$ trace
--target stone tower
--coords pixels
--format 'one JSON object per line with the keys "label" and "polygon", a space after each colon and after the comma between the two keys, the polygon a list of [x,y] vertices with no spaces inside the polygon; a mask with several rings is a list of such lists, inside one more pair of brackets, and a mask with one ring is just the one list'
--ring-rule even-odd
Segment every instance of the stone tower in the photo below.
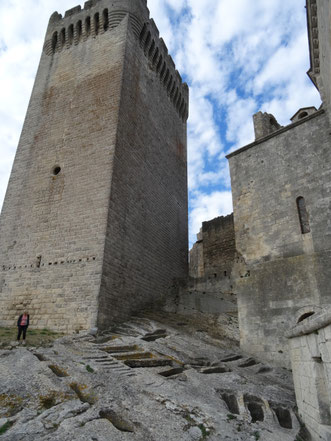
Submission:
{"label": "stone tower", "polygon": [[66,12],[64,18],[56,12],[50,18],[40,63],[15,159],[0,220],[0,325],[12,325],[16,316],[23,308],[29,310],[33,325],[70,332],[97,326],[102,329],[165,296],[176,278],[186,277],[187,271],[187,193],[186,122],[188,114],[188,87],[182,80],[149,13],[145,0],[91,0]]}

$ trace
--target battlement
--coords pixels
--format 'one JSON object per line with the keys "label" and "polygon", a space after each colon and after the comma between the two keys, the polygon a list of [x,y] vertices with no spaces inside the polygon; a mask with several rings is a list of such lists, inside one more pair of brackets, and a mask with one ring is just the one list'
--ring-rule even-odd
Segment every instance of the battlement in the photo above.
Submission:
{"label": "battlement", "polygon": [[139,37],[140,44],[146,57],[148,58],[150,67],[155,71],[164,87],[166,90],[169,97],[183,121],[186,121],[188,117],[188,88],[187,84],[182,82],[182,79],[178,71],[172,58],[168,53],[168,49],[162,38],[159,38],[159,31],[152,18],[150,21],[145,23]]}
{"label": "battlement", "polygon": [[44,46],[44,51],[49,57],[66,49],[84,42],[90,38],[94,38],[116,28],[126,16],[129,16],[129,22],[135,36],[138,40],[146,58],[149,62],[149,66],[158,76],[178,114],[184,122],[188,117],[188,86],[183,82],[172,58],[168,53],[168,49],[162,38],[159,37],[159,31],[153,19],[149,19],[149,11],[147,7],[147,0],[140,0],[132,3],[132,0],[118,0],[109,4],[108,0],[90,0],[85,3],[83,10],[80,5],[67,10],[64,17],[57,12],[53,13],[50,19]]}

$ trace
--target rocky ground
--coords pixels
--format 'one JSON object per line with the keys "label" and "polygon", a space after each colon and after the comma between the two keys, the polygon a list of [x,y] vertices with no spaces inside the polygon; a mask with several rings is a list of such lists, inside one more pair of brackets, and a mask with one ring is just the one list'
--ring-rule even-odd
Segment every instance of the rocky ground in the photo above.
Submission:
{"label": "rocky ground", "polygon": [[95,337],[88,334],[62,337],[44,347],[7,346],[0,351],[0,439],[4,441],[112,441],[165,441],[240,440],[301,441],[300,426],[295,414],[295,401],[290,371],[269,366],[240,352],[236,342],[228,339],[217,339],[192,320],[170,314],[154,314],[138,317],[104,335]]}

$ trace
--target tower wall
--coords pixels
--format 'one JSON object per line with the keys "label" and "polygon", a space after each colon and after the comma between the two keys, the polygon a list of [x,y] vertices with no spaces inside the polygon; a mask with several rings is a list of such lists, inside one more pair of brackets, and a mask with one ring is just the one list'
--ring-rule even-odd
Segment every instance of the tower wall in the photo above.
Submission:
{"label": "tower wall", "polygon": [[[12,325],[18,313],[23,309],[29,309],[32,325],[67,331],[85,329],[96,325],[105,326],[137,309],[154,295],[160,297],[175,277],[184,275],[186,266],[185,251],[181,249],[180,258],[167,244],[168,239],[163,229],[167,223],[185,235],[185,230],[179,226],[186,221],[186,159],[170,161],[175,174],[183,172],[180,182],[180,195],[172,194],[169,198],[179,198],[183,206],[183,211],[164,213],[165,219],[155,215],[151,207],[156,199],[162,204],[164,186],[156,186],[145,194],[146,204],[141,204],[141,196],[153,182],[146,179],[148,168],[163,182],[168,180],[161,158],[143,153],[136,157],[133,153],[133,148],[145,145],[145,127],[153,123],[144,120],[154,114],[148,109],[141,118],[140,112],[157,98],[154,89],[146,102],[139,98],[135,114],[130,114],[131,96],[141,96],[141,78],[144,82],[149,68],[143,52],[144,42],[138,39],[145,23],[156,30],[154,23],[150,21],[146,1],[118,0],[95,0],[86,2],[84,9],[77,7],[67,11],[64,18],[56,12],[52,15],[46,35],[42,56],[17,152],[0,220],[0,250],[1,254],[0,295],[0,325]],[[130,267],[144,248],[148,234],[159,248],[147,277]],[[167,257],[171,259],[176,254],[175,260],[181,269],[169,268],[160,285],[156,280],[161,273],[155,270]],[[188,106],[182,107],[179,113],[173,105],[172,111],[180,121],[184,156],[186,152],[185,130]],[[150,138],[157,135],[164,136],[173,117],[167,114],[162,120],[160,113],[157,121],[162,127],[161,133],[149,133]],[[123,68],[142,72],[133,84]],[[165,148],[164,141],[149,140],[149,147]],[[178,79],[178,88],[188,91]],[[150,217],[142,227],[143,216]],[[140,182],[145,183],[140,189],[135,185]],[[136,131],[135,136],[129,135],[134,127]],[[153,250],[148,250],[150,261]],[[132,290],[131,285],[140,287]],[[143,277],[143,283],[136,281]],[[166,94],[162,99],[169,100]],[[141,259],[146,266],[147,260]]]}
{"label": "tower wall", "polygon": [[[99,326],[103,327],[109,317],[122,316],[154,303],[167,294],[172,287],[175,278],[182,278],[187,275],[188,247],[187,217],[186,126],[188,89],[182,86],[180,77],[166,51],[163,41],[159,39],[155,25],[151,22],[143,31],[138,42],[133,33],[128,30],[119,118],[119,123],[108,220],[102,288],[100,295]],[[122,296],[116,295],[120,291]]]}

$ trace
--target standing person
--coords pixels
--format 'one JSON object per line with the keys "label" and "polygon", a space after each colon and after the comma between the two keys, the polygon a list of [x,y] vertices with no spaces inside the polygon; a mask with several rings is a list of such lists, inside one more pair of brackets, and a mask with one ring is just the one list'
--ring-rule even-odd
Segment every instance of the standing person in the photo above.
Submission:
{"label": "standing person", "polygon": [[23,345],[25,345],[25,341],[27,329],[29,325],[29,315],[27,311],[24,311],[24,313],[20,315],[17,322],[18,332],[17,341],[19,341],[22,333],[23,333]]}

